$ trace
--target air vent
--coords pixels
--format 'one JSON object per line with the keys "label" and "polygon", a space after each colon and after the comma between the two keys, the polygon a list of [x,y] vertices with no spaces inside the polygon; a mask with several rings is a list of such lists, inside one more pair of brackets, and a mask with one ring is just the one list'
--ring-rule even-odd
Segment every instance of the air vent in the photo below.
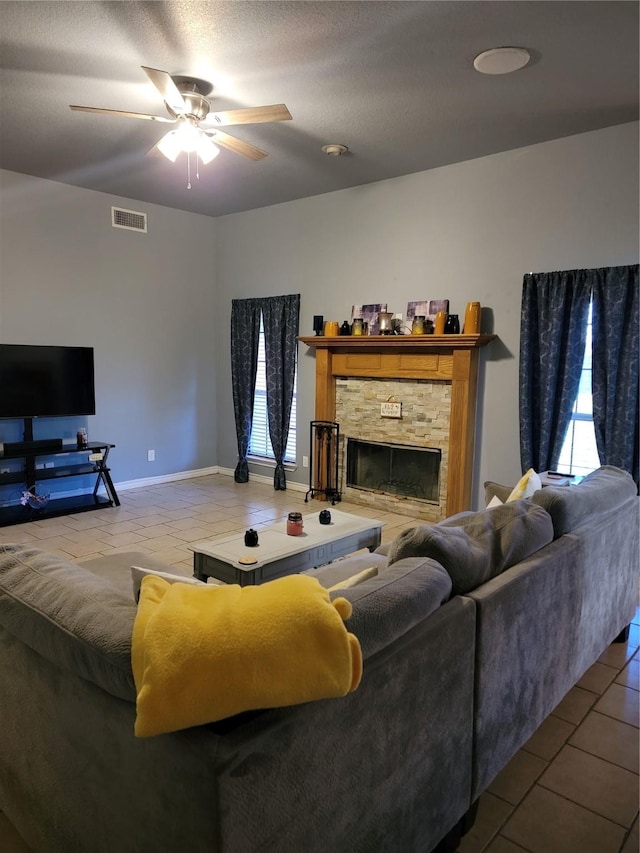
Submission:
{"label": "air vent", "polygon": [[112,207],[112,227],[140,232],[147,233],[147,214],[124,209]]}

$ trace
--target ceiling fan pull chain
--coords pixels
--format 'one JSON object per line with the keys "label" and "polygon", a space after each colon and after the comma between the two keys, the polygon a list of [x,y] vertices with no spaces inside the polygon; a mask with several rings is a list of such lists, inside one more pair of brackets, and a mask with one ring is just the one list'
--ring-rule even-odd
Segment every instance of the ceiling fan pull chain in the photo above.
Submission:
{"label": "ceiling fan pull chain", "polygon": [[187,189],[190,190],[191,188],[191,180],[190,157],[190,152],[187,152]]}
{"label": "ceiling fan pull chain", "polygon": [[199,172],[199,168],[200,158],[197,151],[196,152],[196,178],[199,182],[200,177]]}

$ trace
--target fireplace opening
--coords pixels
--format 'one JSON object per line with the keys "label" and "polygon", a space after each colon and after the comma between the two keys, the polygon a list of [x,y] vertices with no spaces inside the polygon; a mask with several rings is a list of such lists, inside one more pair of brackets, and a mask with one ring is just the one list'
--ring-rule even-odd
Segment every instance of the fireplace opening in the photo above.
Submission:
{"label": "fireplace opening", "polygon": [[441,450],[434,448],[425,448],[399,444],[363,441],[356,439],[348,438],[347,445],[346,485],[352,488],[407,497],[438,503],[439,498]]}

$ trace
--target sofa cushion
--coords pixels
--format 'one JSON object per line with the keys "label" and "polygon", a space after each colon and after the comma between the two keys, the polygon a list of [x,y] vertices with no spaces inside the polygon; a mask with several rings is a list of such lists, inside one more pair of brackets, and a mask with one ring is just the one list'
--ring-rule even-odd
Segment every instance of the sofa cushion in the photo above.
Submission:
{"label": "sofa cushion", "polygon": [[484,481],[485,497],[485,505],[488,507],[497,497],[497,502],[492,505],[498,505],[501,503],[505,503],[512,491],[512,487],[491,481]]}
{"label": "sofa cushion", "polygon": [[331,594],[332,599],[338,595],[347,599],[352,605],[352,615],[346,620],[347,628],[358,637],[365,660],[390,645],[439,608],[449,599],[452,587],[451,579],[442,566],[433,560],[417,557],[402,559],[390,566],[380,566],[377,575],[352,588],[343,589]]}
{"label": "sofa cushion", "polygon": [[424,525],[404,531],[394,540],[389,555],[389,564],[408,556],[428,556],[442,565],[451,577],[454,594],[464,594],[539,550],[553,540],[553,528],[551,519],[547,512],[527,501],[520,500],[477,512],[462,512],[436,525]]}
{"label": "sofa cushion", "polygon": [[544,508],[552,517],[555,539],[586,524],[602,514],[603,510],[610,511],[623,504],[631,498],[637,495],[637,487],[630,474],[614,466],[603,466],[587,476],[578,484],[569,486],[547,487],[535,493],[531,499],[533,503]]}
{"label": "sofa cushion", "polygon": [[92,682],[118,698],[135,701],[135,688],[130,662],[130,644],[136,610],[135,603],[103,579],[59,556],[19,544],[0,545],[0,621],[14,636],[57,667]]}

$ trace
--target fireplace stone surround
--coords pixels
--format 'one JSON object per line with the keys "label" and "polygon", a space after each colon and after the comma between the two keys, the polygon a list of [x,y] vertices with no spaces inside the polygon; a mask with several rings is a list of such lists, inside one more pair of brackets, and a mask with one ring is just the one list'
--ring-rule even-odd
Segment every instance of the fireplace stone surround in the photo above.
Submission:
{"label": "fireplace stone surround", "polygon": [[[315,419],[341,423],[341,487],[354,502],[414,515],[429,521],[437,521],[470,507],[474,452],[475,417],[479,353],[496,335],[458,335],[331,337],[299,337],[300,341],[316,351]],[[440,492],[438,504],[420,500],[408,500],[403,497],[345,488],[345,447],[349,436],[374,441],[381,440],[424,447],[431,446],[441,450]],[[381,417],[380,404],[391,398],[403,403],[401,419]],[[362,392],[356,402],[354,381],[361,383]],[[366,412],[367,400],[372,401],[373,408]],[[424,401],[417,407],[414,401],[421,396]]]}

